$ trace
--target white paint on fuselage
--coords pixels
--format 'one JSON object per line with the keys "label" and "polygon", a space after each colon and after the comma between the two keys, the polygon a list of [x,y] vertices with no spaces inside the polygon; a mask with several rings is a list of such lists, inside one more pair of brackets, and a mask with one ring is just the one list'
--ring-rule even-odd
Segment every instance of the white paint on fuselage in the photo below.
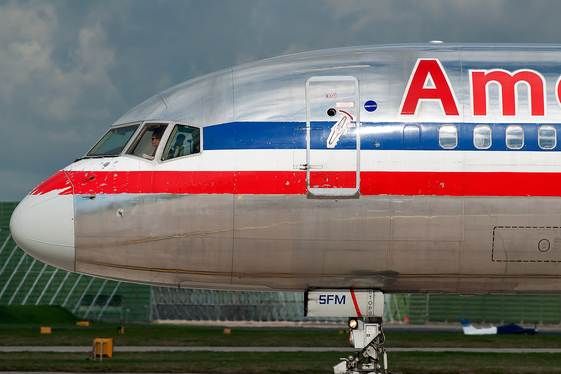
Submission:
{"label": "white paint on fuselage", "polygon": [[11,216],[10,227],[11,233],[16,243],[30,255],[43,262],[65,270],[74,271],[75,265],[74,206],[73,201],[74,195],[58,195],[62,190],[56,190],[40,195],[29,195],[20,202]]}
{"label": "white paint on fuselage", "polygon": [[[511,172],[556,173],[560,171],[556,152],[476,151],[435,151],[405,150],[361,150],[360,155],[360,171],[407,172]],[[142,171],[147,170],[176,171],[290,171],[301,170],[300,165],[306,164],[306,149],[296,150],[222,150],[204,151],[202,154],[163,162],[145,160],[132,156],[125,156],[113,159],[110,165],[97,159],[86,159],[70,165],[63,170],[70,171]],[[356,152],[351,150],[317,150],[315,154],[317,159],[328,156],[331,164],[321,169],[324,171],[351,171],[350,166],[356,158]],[[334,151],[337,157],[330,157]]]}

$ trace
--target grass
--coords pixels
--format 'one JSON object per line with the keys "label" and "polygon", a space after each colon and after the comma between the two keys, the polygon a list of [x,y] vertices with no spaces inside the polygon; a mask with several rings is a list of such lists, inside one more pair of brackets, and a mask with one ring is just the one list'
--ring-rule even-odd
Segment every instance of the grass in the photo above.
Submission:
{"label": "grass", "polygon": [[37,325],[37,326],[44,325],[71,325],[79,319],[67,310],[59,306],[0,306],[0,325],[23,325],[30,326]]}
{"label": "grass", "polygon": [[[0,346],[90,346],[95,337],[114,337],[115,346],[254,346],[317,347],[348,347],[348,334],[335,331],[275,330],[263,329],[232,329],[231,334],[224,334],[222,328],[168,325],[125,324],[125,334],[118,334],[117,327],[124,324],[92,322],[89,327],[74,327],[75,316],[55,307],[30,310],[37,307],[0,307]],[[113,359],[106,358],[103,362],[88,360],[89,353],[21,352],[0,352],[0,371],[117,372],[159,373],[164,372],[221,373],[331,373],[333,365],[337,364],[346,353],[338,352],[175,352],[115,352]],[[501,353],[473,353],[451,352],[440,353],[420,352],[389,352],[391,371],[406,373],[468,374],[523,373],[561,373],[561,355],[542,353],[523,354]],[[561,335],[539,335],[532,336],[510,335],[467,336],[460,334],[419,333],[398,333],[387,333],[387,347],[529,348],[561,348]],[[41,334],[39,326],[52,326],[52,334]]]}
{"label": "grass", "polygon": [[[247,352],[236,353],[222,352],[146,352],[140,353],[116,352],[113,358],[102,361],[86,360],[87,354],[73,353],[10,352],[0,354],[0,371],[53,371],[76,372],[126,372],[149,373],[176,372],[211,373],[332,373],[332,366],[339,362],[340,352],[307,353],[299,352],[292,353],[278,352],[269,353]],[[399,371],[405,374],[414,373],[441,373],[484,374],[507,373],[511,374],[540,373],[561,373],[561,356],[554,354],[503,354],[485,353],[481,354],[463,353],[404,353],[396,352],[389,354],[390,368],[394,372]]]}
{"label": "grass", "polygon": [[313,347],[348,347],[348,335],[337,332],[250,330],[233,329],[231,334],[224,334],[222,328],[205,328],[182,326],[156,325],[125,325],[125,334],[118,334],[116,326],[99,323],[91,323],[90,327],[52,328],[52,334],[41,334],[39,327],[26,328],[22,327],[0,328],[0,346],[90,346],[95,337],[104,338],[113,337],[115,345],[124,346],[290,346]]}
{"label": "grass", "polygon": [[475,335],[469,336],[461,334],[437,333],[386,333],[387,341],[385,347],[395,347],[404,348],[408,347],[441,348],[451,347],[464,348],[561,348],[561,335],[536,335],[532,336],[524,335]]}
{"label": "grass", "polygon": [[[113,359],[106,358],[103,362],[88,360],[88,353],[16,352],[0,353],[0,371],[118,372],[130,372],[259,373],[329,373],[346,353],[339,352],[115,352]],[[232,330],[231,334],[226,335],[221,328],[156,325],[125,324],[125,334],[117,334],[116,324],[92,323],[90,327],[54,328],[52,334],[40,334],[38,327],[27,328],[21,327],[0,328],[0,345],[30,345],[34,346],[69,345],[91,346],[94,337],[115,337],[115,346],[235,346],[348,347],[348,335],[330,331],[312,331]],[[391,370],[406,373],[510,373],[561,373],[561,354],[512,354],[447,352],[443,353],[417,352],[389,352]],[[387,347],[483,347],[504,348],[510,347],[545,348],[561,347],[561,335],[517,336],[466,336],[459,334],[387,333]]]}
{"label": "grass", "polygon": [[[116,346],[246,346],[250,347],[261,346],[307,347],[349,347],[348,334],[336,331],[272,330],[254,330],[232,329],[231,334],[225,335],[222,328],[216,328],[185,326],[125,324],[125,334],[117,334],[117,325],[93,322],[90,327],[76,327],[52,328],[52,334],[41,334],[39,327],[0,327],[0,346],[90,346],[94,338],[98,337],[102,338],[113,337]],[[439,347],[486,348],[561,348],[561,335],[499,335],[467,336],[460,334],[420,333],[395,333],[386,333],[387,340],[386,347],[424,347],[428,348]]]}

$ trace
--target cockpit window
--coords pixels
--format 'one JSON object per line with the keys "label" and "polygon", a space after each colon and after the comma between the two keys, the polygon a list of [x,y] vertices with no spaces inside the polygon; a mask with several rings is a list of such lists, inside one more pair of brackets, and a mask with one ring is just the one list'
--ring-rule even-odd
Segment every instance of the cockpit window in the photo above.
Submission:
{"label": "cockpit window", "polygon": [[147,124],[143,129],[141,133],[137,138],[127,153],[137,156],[142,157],[146,159],[153,160],[157,150],[160,144],[161,139],[164,133],[167,126],[166,124]]}
{"label": "cockpit window", "polygon": [[139,124],[110,129],[90,151],[86,156],[112,156],[119,155],[137,129],[139,125]]}
{"label": "cockpit window", "polygon": [[200,153],[200,129],[196,127],[181,125],[177,125],[173,130],[162,156],[162,160],[167,160],[178,157]]}

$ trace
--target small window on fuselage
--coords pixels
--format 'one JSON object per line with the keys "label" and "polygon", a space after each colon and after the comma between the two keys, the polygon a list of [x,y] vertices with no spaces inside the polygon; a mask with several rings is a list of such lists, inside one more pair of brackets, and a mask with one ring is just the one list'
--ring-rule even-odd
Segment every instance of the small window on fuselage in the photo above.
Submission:
{"label": "small window on fuselage", "polygon": [[524,131],[522,126],[516,125],[511,125],[506,128],[506,144],[507,148],[512,149],[521,149],[524,144]]}
{"label": "small window on fuselage", "polygon": [[538,139],[539,147],[543,149],[551,149],[555,148],[556,144],[556,130],[554,126],[548,125],[544,125],[538,128]]}
{"label": "small window on fuselage", "polygon": [[168,124],[161,124],[157,123],[155,124],[146,124],[141,133],[137,138],[127,153],[133,155],[147,159],[153,160],[158,148],[159,148],[160,142],[163,135]]}
{"label": "small window on fuselage", "polygon": [[200,135],[201,129],[197,127],[182,125],[176,125],[171,134],[162,155],[162,160],[168,160],[174,158],[196,154],[200,153],[201,148]]}
{"label": "small window on fuselage", "polygon": [[458,142],[457,129],[454,125],[442,125],[439,130],[439,143],[442,148],[447,149],[453,149],[457,146]]}
{"label": "small window on fuselage", "polygon": [[474,146],[478,149],[487,149],[491,147],[492,141],[492,131],[490,127],[486,125],[479,125],[474,127],[473,134],[473,138]]}

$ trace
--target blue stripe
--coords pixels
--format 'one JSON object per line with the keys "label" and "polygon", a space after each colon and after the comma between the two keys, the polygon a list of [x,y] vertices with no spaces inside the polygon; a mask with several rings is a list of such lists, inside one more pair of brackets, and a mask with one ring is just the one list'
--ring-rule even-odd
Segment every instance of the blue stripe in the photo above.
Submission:
{"label": "blue stripe", "polygon": [[[362,123],[361,134],[361,149],[366,150],[408,150],[406,149],[452,151],[456,150],[467,151],[541,151],[546,152],[561,151],[560,140],[554,149],[541,149],[538,144],[538,128],[547,124],[515,124],[524,127],[524,147],[518,150],[511,150],[506,147],[505,140],[505,132],[508,124],[486,124],[458,123],[452,124],[458,128],[458,146],[451,150],[442,148],[439,144],[438,132],[443,123]],[[306,149],[306,122],[234,122],[203,128],[204,150],[259,149]],[[311,149],[327,149],[326,142],[334,122],[312,122],[312,133]],[[473,130],[476,125],[488,125],[492,130],[492,146],[488,149],[476,149],[473,143]],[[355,149],[355,129],[348,129],[346,133],[342,135],[335,149]],[[415,141],[415,130],[411,127],[404,131],[406,126],[419,126],[420,141]],[[561,131],[561,125],[551,124],[557,131]]]}

